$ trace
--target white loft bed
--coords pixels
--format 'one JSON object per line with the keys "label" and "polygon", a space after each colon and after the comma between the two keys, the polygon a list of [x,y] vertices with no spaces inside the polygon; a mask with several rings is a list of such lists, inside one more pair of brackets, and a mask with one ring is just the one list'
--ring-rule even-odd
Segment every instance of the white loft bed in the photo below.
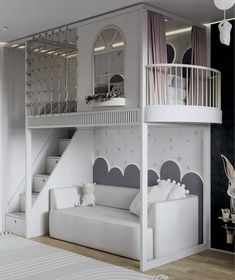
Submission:
{"label": "white loft bed", "polygon": [[[147,35],[147,10],[165,14],[164,12],[150,6],[142,4],[91,19],[73,25],[80,39],[77,43],[79,55],[79,66],[77,87],[73,85],[77,93],[69,95],[68,88],[65,84],[60,83],[60,73],[55,75],[57,84],[55,88],[53,84],[53,77],[49,79],[52,83],[46,91],[46,78],[38,82],[38,88],[32,95],[31,88],[32,84],[26,82],[29,87],[26,91],[27,98],[26,105],[27,109],[26,120],[26,149],[27,157],[26,180],[26,217],[24,221],[25,236],[30,237],[42,231],[42,224],[47,214],[48,198],[49,189],[63,183],[66,186],[68,181],[73,184],[72,178],[64,176],[63,171],[71,164],[71,169],[74,173],[77,180],[81,179],[75,167],[79,166],[83,176],[93,172],[89,168],[91,160],[94,156],[90,150],[93,146],[92,139],[85,129],[80,134],[84,136],[81,141],[80,135],[75,135],[68,149],[45,186],[33,206],[32,202],[32,177],[33,173],[32,162],[32,129],[73,127],[80,128],[90,128],[112,126],[120,126],[137,125],[140,131],[140,142],[141,146],[140,153],[141,166],[140,173],[141,199],[142,203],[140,225],[140,239],[139,246],[141,270],[146,270],[162,264],[209,248],[209,211],[208,207],[210,179],[210,123],[221,123],[220,96],[220,73],[214,69],[197,66],[169,64],[159,65],[148,65],[146,49]],[[175,253],[172,257],[148,259],[146,248],[148,216],[147,212],[148,136],[148,126],[159,123],[172,123],[184,125],[188,122],[190,126],[196,123],[203,125],[203,177],[205,185],[204,198],[203,227],[203,243],[195,248],[189,248],[183,252]],[[91,56],[93,49],[92,42],[99,31],[110,25],[118,26],[123,32],[127,41],[126,48],[127,53],[126,60],[125,78],[127,82],[124,87],[127,101],[125,107],[90,109],[85,103],[85,95],[89,94],[92,87],[93,63]],[[151,93],[149,89],[148,76],[150,71],[159,71],[160,67],[164,86],[159,95],[165,97],[157,103],[153,104],[149,98]],[[200,80],[201,73],[205,73],[202,79],[203,85],[200,90],[190,90],[190,84]],[[68,108],[69,101],[74,104],[73,109]],[[179,20],[179,18],[167,13],[167,15]],[[194,73],[190,82],[189,73]],[[182,73],[186,67],[186,78]],[[84,156],[84,145],[86,149],[86,156]],[[36,77],[32,82],[40,80]],[[191,94],[193,102],[188,98]],[[58,88],[57,94],[53,89]],[[45,53],[43,48],[40,53]],[[198,97],[202,95],[202,100]]]}

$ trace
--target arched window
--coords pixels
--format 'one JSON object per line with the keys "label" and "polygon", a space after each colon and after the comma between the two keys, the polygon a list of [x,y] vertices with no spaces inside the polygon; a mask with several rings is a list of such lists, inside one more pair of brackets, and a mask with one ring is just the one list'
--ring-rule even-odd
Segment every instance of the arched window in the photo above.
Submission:
{"label": "arched window", "polygon": [[99,33],[95,42],[93,51],[94,57],[94,94],[103,94],[114,93],[118,96],[124,96],[124,54],[125,42],[120,30],[116,27],[110,26],[103,30]]}

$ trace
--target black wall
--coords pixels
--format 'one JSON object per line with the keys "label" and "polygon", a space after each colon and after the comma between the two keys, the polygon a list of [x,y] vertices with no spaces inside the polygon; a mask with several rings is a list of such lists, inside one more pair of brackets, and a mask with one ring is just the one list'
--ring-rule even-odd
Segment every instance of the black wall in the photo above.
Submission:
{"label": "black wall", "polygon": [[228,181],[223,169],[223,165],[220,154],[224,154],[234,166],[235,162],[234,153],[234,111],[235,107],[234,100],[234,21],[229,21],[233,25],[231,33],[231,42],[229,47],[220,43],[219,38],[218,24],[212,25],[211,32],[211,67],[220,70],[222,75],[222,101],[223,121],[223,125],[212,125],[212,132],[211,155],[211,242],[212,248],[220,249],[230,251],[234,251],[235,246],[226,244],[226,238],[225,229],[221,227],[224,223],[217,218],[221,215],[221,208],[230,208],[230,200],[227,194],[227,185]]}

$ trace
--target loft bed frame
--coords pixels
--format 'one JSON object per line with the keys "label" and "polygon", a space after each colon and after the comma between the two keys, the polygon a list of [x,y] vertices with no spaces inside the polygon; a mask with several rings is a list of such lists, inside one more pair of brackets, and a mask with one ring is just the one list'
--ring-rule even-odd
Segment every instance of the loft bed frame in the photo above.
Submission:
{"label": "loft bed frame", "polygon": [[[61,80],[62,75],[57,75],[57,94],[53,95],[54,91],[51,86],[49,91],[45,90],[45,78],[27,81],[28,77],[32,77],[31,69],[27,68],[26,112],[26,197],[26,236],[30,238],[30,214],[32,210],[31,196],[32,190],[32,156],[31,152],[32,142],[32,129],[47,128],[59,128],[68,127],[85,128],[126,125],[138,125],[140,130],[141,156],[140,179],[141,205],[141,252],[140,269],[144,271],[163,264],[191,254],[202,251],[210,247],[209,241],[210,225],[209,215],[210,189],[210,146],[210,123],[221,123],[222,117],[220,99],[220,87],[221,79],[219,71],[205,67],[179,64],[167,64],[147,65],[147,11],[149,10],[182,20],[178,17],[145,4],[141,4],[111,13],[111,15],[116,16],[138,10],[141,20],[140,70],[141,69],[139,86],[140,90],[139,99],[139,106],[131,107],[127,104],[125,108],[98,109],[79,110],[79,101],[73,94],[69,95],[67,64],[70,60],[68,49],[60,54],[59,60],[65,62],[65,81],[62,95]],[[203,134],[203,172],[202,177],[204,182],[203,227],[203,244],[196,247],[187,249],[165,258],[148,260],[145,249],[146,245],[147,229],[148,220],[147,209],[148,165],[148,129],[150,125],[191,126],[195,124],[202,124]],[[153,104],[150,100],[151,91],[148,82],[148,76],[151,71],[160,71],[164,78],[165,89],[160,93],[163,98],[157,104]],[[190,90],[190,86],[195,81],[202,86],[201,91],[197,85],[197,91]],[[32,94],[32,84],[38,80],[39,88]],[[94,18],[81,23],[70,25],[74,27],[80,24],[95,22]],[[110,13],[99,17],[99,20],[110,18]],[[54,78],[51,76],[50,80],[53,87]],[[73,104],[74,109],[70,110],[69,104]],[[190,80],[190,74],[195,78]],[[50,58],[55,53],[50,53]],[[27,63],[31,58],[27,57]]]}

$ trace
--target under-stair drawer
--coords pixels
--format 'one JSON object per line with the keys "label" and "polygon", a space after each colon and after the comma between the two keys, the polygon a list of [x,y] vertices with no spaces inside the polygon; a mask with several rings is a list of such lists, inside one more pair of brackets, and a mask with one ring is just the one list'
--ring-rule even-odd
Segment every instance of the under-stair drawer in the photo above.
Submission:
{"label": "under-stair drawer", "polygon": [[26,223],[25,219],[17,217],[11,216],[6,215],[6,220],[5,218],[6,224],[6,231],[8,231],[12,233],[17,235],[24,236],[26,235]]}
{"label": "under-stair drawer", "polygon": [[33,191],[36,192],[40,193],[46,183],[46,182],[48,178],[48,176],[46,175],[35,175],[33,178]]}
{"label": "under-stair drawer", "polygon": [[62,155],[69,144],[71,140],[69,139],[60,139],[59,142],[59,155]]}
{"label": "under-stair drawer", "polygon": [[53,170],[59,161],[60,159],[60,157],[54,156],[49,156],[47,159],[47,173],[50,174]]}

